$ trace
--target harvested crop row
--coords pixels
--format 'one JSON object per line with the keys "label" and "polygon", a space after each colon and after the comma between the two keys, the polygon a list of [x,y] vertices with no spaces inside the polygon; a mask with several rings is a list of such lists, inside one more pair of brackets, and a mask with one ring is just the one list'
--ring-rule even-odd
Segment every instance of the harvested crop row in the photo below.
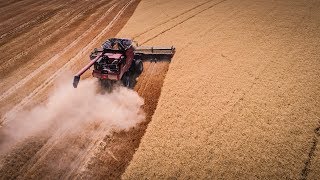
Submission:
{"label": "harvested crop row", "polygon": [[[57,126],[50,126],[50,122],[45,120],[52,114],[45,112],[48,106],[43,106],[40,104],[46,104],[48,96],[52,97],[53,85],[53,81],[66,71],[78,69],[88,62],[88,55],[94,47],[100,46],[107,38],[112,37],[122,28],[130,17],[140,0],[135,0],[109,1],[101,0],[94,3],[87,1],[73,1],[78,7],[73,7],[69,14],[62,13],[69,10],[68,7],[61,8],[59,12],[66,17],[54,16],[47,21],[36,26],[32,26],[31,30],[26,29],[27,33],[35,36],[18,44],[24,47],[21,51],[30,50],[39,50],[34,53],[30,53],[30,58],[25,57],[26,63],[19,69],[11,70],[9,77],[4,77],[0,84],[1,91],[5,92],[11,88],[18,84],[17,88],[13,88],[14,92],[1,94],[0,106],[1,105],[0,116],[3,117],[11,109],[14,115],[21,114],[20,109],[31,109],[33,112],[40,108],[44,108],[41,115],[44,119],[34,118],[30,115],[23,118],[16,118],[17,122],[9,123],[0,128],[1,137],[0,142],[1,149],[0,176],[4,178],[68,178],[76,176],[79,170],[87,159],[90,158],[91,150],[96,148],[96,143],[111,131],[108,124],[107,130],[95,132],[97,126],[93,122],[84,128],[84,131],[76,132],[72,132],[72,128],[63,131],[57,132]],[[11,137],[10,128],[17,130],[13,134],[12,138],[25,133],[33,132],[35,134],[30,138],[23,139],[7,153],[5,150],[11,147],[4,147]],[[54,125],[65,124],[67,118],[59,116],[68,114],[70,112],[62,113],[54,112],[53,114],[58,115],[53,121],[56,122],[61,120],[64,123],[58,123]],[[61,109],[66,109],[73,107],[78,108],[87,103],[78,103],[78,106],[72,106],[62,103],[61,107],[68,106]],[[72,86],[69,82],[63,86],[62,92],[68,92]],[[41,36],[41,44],[29,43],[37,36]],[[81,93],[85,94],[94,90],[95,86],[91,85]],[[21,35],[17,34],[13,41],[25,37],[26,34]],[[82,117],[86,117],[90,118],[92,116],[83,116],[76,120],[80,126]],[[47,35],[44,28],[48,28],[52,33]],[[34,128],[39,128],[43,131],[32,132]],[[62,102],[61,100],[66,98],[57,98],[57,102]],[[93,118],[88,121],[94,121],[97,120]],[[31,33],[36,30],[40,33]],[[13,110],[18,106],[18,111]],[[41,50],[36,48],[41,46]],[[51,64],[46,64],[49,60]],[[139,103],[137,108],[140,109]],[[14,52],[18,52],[19,48]],[[14,43],[11,45],[18,45]]]}

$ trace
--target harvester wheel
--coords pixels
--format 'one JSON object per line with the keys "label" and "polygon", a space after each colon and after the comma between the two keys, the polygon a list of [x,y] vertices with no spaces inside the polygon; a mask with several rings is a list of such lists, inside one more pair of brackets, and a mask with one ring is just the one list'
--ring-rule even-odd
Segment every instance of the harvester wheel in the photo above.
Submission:
{"label": "harvester wheel", "polygon": [[123,79],[121,79],[124,86],[129,88],[131,84],[130,82],[130,78],[129,73],[125,73],[122,78]]}
{"label": "harvester wheel", "polygon": [[137,74],[141,74],[143,70],[143,64],[141,60],[139,59],[138,58],[135,62],[135,71]]}

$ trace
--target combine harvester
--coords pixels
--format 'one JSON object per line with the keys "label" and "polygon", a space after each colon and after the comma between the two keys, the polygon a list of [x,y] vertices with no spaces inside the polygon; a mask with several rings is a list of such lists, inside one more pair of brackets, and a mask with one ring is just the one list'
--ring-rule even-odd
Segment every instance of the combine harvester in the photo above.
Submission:
{"label": "combine harvester", "polygon": [[175,53],[175,47],[144,47],[136,45],[137,46],[133,46],[132,40],[128,39],[114,38],[110,38],[102,45],[102,49],[95,48],[90,57],[90,63],[82,69],[74,76],[73,87],[76,88],[80,80],[80,76],[85,72],[92,66],[94,66],[94,69],[92,73],[94,77],[98,78],[102,86],[109,89],[117,82],[121,82],[124,86],[132,88],[134,85],[133,81],[136,77],[142,73],[143,69],[143,61],[148,60],[157,62],[159,60],[171,60],[171,59]]}

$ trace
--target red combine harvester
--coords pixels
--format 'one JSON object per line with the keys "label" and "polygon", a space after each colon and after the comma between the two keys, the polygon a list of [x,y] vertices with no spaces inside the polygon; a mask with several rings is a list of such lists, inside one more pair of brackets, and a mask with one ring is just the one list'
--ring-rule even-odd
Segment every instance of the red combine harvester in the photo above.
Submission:
{"label": "red combine harvester", "polygon": [[78,72],[74,77],[73,85],[75,89],[80,81],[80,76],[85,72],[92,66],[94,66],[94,71],[93,69],[92,75],[100,80],[101,85],[105,87],[111,87],[115,83],[120,81],[124,86],[128,87],[132,87],[132,78],[137,77],[137,75],[140,75],[143,70],[143,61],[148,60],[154,61],[163,60],[171,60],[175,52],[175,47],[149,47],[133,46],[132,40],[128,39],[114,38],[110,38],[102,45],[102,49],[94,49],[90,56],[90,63]]}

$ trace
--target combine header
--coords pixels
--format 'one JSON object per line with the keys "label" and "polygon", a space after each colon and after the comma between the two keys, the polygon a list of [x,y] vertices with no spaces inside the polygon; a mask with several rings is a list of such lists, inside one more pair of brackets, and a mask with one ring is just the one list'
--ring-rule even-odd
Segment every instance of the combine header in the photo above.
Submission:
{"label": "combine header", "polygon": [[143,61],[148,60],[154,61],[163,60],[171,60],[175,52],[175,47],[151,47],[133,46],[132,40],[129,39],[111,38],[103,44],[101,49],[94,49],[90,56],[90,62],[74,76],[73,86],[76,88],[80,80],[80,76],[85,72],[92,66],[94,66],[94,71],[93,69],[92,75],[100,80],[101,84],[106,87],[110,87],[116,82],[122,82],[123,85],[127,87],[132,87],[132,77],[140,74],[143,70]]}

